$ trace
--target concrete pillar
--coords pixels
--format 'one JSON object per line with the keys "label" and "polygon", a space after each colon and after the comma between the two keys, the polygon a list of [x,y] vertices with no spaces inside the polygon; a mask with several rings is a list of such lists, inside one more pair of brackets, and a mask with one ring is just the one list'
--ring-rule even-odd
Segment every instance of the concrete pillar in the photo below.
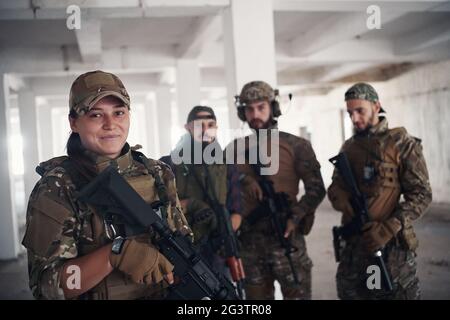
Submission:
{"label": "concrete pillar", "polygon": [[176,74],[176,86],[178,118],[178,125],[184,126],[188,113],[195,105],[199,105],[201,100],[200,91],[200,71],[197,60],[193,59],[181,59],[177,61]]}
{"label": "concrete pillar", "polygon": [[0,181],[2,186],[0,190],[0,260],[12,259],[17,257],[19,253],[19,241],[17,221],[13,199],[13,182],[10,165],[11,161],[11,154],[9,150],[8,140],[10,128],[10,123],[9,88],[7,75],[0,73]]}
{"label": "concrete pillar", "polygon": [[20,123],[21,133],[23,140],[24,177],[25,195],[25,199],[28,199],[34,186],[39,179],[39,175],[35,172],[35,168],[39,163],[37,127],[36,106],[35,93],[29,90],[20,90],[18,97],[18,102],[20,118]]}
{"label": "concrete pillar", "polygon": [[161,156],[167,155],[170,153],[172,145],[172,126],[173,124],[171,112],[171,101],[172,103],[170,88],[168,87],[160,87],[155,91],[156,99],[156,106],[155,110],[157,119],[157,130],[159,137],[159,152]]}
{"label": "concrete pillar", "polygon": [[274,29],[272,0],[231,0],[231,6],[223,11],[224,33],[225,67],[226,76],[227,90],[230,112],[230,127],[235,128],[239,127],[240,122],[237,117],[234,107],[234,95],[238,94],[245,83],[255,80],[260,80],[265,81],[275,88],[277,84],[276,71]]}
{"label": "concrete pillar", "polygon": [[45,161],[53,157],[53,139],[52,116],[52,107],[46,102],[38,106],[38,110],[37,115],[38,123],[37,127],[38,135],[39,159],[40,162]]}

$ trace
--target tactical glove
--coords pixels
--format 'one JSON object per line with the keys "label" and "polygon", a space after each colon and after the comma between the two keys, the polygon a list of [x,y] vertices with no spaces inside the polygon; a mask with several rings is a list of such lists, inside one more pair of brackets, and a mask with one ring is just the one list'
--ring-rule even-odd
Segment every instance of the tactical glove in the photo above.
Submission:
{"label": "tactical glove", "polygon": [[164,275],[172,272],[173,266],[156,248],[141,238],[130,238],[125,241],[120,254],[110,253],[110,262],[113,267],[118,269],[130,276],[133,281],[137,283],[154,284],[161,282]]}
{"label": "tactical glove", "polygon": [[189,203],[187,207],[187,216],[188,222],[194,234],[194,238],[197,243],[204,236],[208,235],[217,228],[217,220],[216,215],[212,209],[203,201],[196,199],[190,199]]}
{"label": "tactical glove", "polygon": [[363,242],[369,252],[374,252],[384,247],[402,228],[401,223],[397,218],[391,218],[387,220],[382,222],[372,221],[365,224],[362,229],[363,232],[362,237]]}

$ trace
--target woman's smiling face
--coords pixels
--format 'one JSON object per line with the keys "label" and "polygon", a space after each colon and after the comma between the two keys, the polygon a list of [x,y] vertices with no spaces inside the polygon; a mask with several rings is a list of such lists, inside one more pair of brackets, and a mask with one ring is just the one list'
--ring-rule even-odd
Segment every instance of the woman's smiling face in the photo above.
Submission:
{"label": "woman's smiling face", "polygon": [[87,113],[76,118],[69,118],[72,131],[78,133],[80,137],[82,145],[87,149],[101,156],[105,156],[112,159],[117,158],[126,142],[128,135],[130,123],[130,113],[128,109],[121,100],[113,96],[106,96],[95,104]]}

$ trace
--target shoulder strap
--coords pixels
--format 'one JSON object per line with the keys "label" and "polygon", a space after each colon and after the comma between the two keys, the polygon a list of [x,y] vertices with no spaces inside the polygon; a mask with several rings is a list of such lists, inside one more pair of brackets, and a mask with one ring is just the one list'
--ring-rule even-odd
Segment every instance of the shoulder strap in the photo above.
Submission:
{"label": "shoulder strap", "polygon": [[146,157],[143,153],[138,151],[132,150],[131,152],[134,160],[144,165],[150,174],[154,177],[155,181],[155,185],[157,190],[158,196],[165,209],[161,211],[164,219],[167,219],[167,209],[170,203],[168,194],[167,189],[160,175],[151,167],[150,163],[150,159]]}
{"label": "shoulder strap", "polygon": [[85,186],[91,181],[93,177],[88,175],[88,174],[77,165],[74,160],[68,158],[62,162],[61,165],[66,171],[70,177],[77,190],[80,190]]}
{"label": "shoulder strap", "polygon": [[56,167],[61,166],[61,163],[65,161],[68,157],[66,156],[59,156],[61,157],[56,157],[40,163],[39,164],[35,169],[36,172],[42,177],[49,171],[50,171]]}

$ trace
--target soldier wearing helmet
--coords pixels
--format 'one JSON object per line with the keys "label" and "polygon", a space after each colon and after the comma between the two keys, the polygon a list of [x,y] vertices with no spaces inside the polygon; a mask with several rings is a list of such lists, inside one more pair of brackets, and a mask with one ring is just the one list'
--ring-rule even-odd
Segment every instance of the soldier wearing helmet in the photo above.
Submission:
{"label": "soldier wearing helmet", "polygon": [[142,299],[159,298],[164,295],[166,284],[173,282],[172,265],[153,244],[153,237],[147,234],[126,238],[123,221],[109,218],[106,213],[77,199],[77,192],[109,165],[114,165],[131,186],[149,203],[162,199],[168,199],[160,209],[170,227],[186,234],[191,233],[181,209],[175,188],[173,175],[169,167],[161,162],[147,158],[126,142],[130,124],[130,98],[121,80],[113,74],[101,71],[92,71],[80,75],[72,84],[69,101],[69,120],[72,131],[67,144],[67,156],[56,157],[40,164],[36,170],[42,175],[29,198],[26,229],[22,244],[27,248],[29,271],[29,284],[35,299]]}
{"label": "soldier wearing helmet", "polygon": [[[311,276],[312,262],[307,253],[305,237],[310,231],[313,225],[315,210],[325,196],[325,190],[317,159],[309,141],[285,132],[278,131],[277,120],[281,113],[278,97],[278,90],[274,90],[270,85],[262,81],[254,81],[245,84],[236,100],[238,117],[249,124],[254,136],[259,136],[265,130],[278,133],[278,142],[268,139],[252,139],[252,135],[243,138],[245,164],[238,164],[243,192],[243,219],[240,231],[241,254],[246,274],[245,288],[248,299],[274,299],[274,281],[277,280],[280,284],[284,299],[311,299]],[[279,155],[275,161],[279,161],[277,172],[265,177],[272,182],[276,193],[285,193],[290,207],[282,218],[285,225],[283,236],[288,239],[297,250],[291,254],[298,283],[294,281],[294,277],[284,251],[276,237],[267,212],[267,202],[260,185],[262,171],[255,170],[249,158],[249,153],[256,148],[261,150],[261,147],[277,148]],[[300,180],[305,185],[305,193],[297,200]],[[242,141],[235,140],[233,148],[237,160],[239,151],[237,147]],[[255,146],[252,141],[257,141]]]}

